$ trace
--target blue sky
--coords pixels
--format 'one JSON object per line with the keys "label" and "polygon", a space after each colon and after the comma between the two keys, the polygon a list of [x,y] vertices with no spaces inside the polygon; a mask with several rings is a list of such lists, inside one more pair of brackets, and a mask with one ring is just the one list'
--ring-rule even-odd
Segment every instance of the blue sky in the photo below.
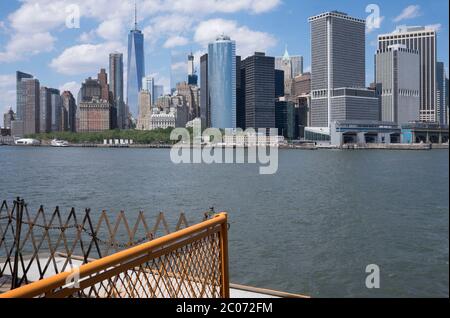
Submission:
{"label": "blue sky", "polygon": [[[373,80],[373,59],[377,35],[393,31],[397,25],[432,25],[438,29],[438,59],[445,62],[448,74],[449,0],[408,1],[317,0],[312,1],[298,0],[137,0],[139,11],[138,17],[140,29],[144,31],[145,36],[146,74],[155,76],[157,82],[169,88],[171,70],[184,72],[183,57],[192,50],[197,58],[205,51],[206,44],[219,33],[227,33],[237,41],[238,53],[245,56],[254,51],[264,51],[273,56],[282,55],[287,44],[290,54],[304,56],[305,70],[310,66],[310,44],[308,17],[325,11],[338,10],[363,19],[369,15],[365,8],[370,4],[376,4],[380,10],[380,26],[367,32],[366,57],[367,84]],[[108,67],[108,52],[121,51],[126,55],[126,34],[133,25],[134,0],[1,0],[0,5],[0,112],[4,112],[9,105],[15,109],[15,89],[14,76],[16,69],[34,74],[44,86],[71,90],[76,96],[80,83],[87,77],[96,75],[100,67]],[[80,13],[80,28],[68,28],[65,22],[75,15],[78,9]]]}

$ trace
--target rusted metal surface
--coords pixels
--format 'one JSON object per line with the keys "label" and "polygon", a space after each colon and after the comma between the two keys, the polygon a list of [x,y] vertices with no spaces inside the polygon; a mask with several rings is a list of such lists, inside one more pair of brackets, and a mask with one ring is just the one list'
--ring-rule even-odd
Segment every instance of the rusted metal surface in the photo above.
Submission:
{"label": "rusted metal surface", "polygon": [[85,264],[79,267],[21,287],[0,295],[0,298],[62,297],[91,298],[223,298],[229,297],[228,260],[227,247],[227,213],[221,213],[201,223],[119,252]]}

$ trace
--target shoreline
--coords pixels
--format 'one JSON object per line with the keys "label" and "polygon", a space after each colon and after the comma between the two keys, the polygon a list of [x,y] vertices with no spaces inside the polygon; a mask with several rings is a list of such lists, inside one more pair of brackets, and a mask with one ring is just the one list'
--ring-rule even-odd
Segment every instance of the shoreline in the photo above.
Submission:
{"label": "shoreline", "polygon": [[[347,145],[340,147],[329,145],[317,145],[310,143],[306,143],[303,145],[282,145],[278,147],[278,149],[289,150],[307,150],[311,151],[316,150],[394,150],[401,151],[410,150],[418,151],[441,150],[449,150],[449,144],[378,144],[356,145]],[[174,145],[166,144],[155,144],[111,145],[90,143],[88,144],[71,144],[66,147],[56,147],[49,144],[33,145],[0,144],[0,146],[22,147],[72,148],[82,148],[123,149],[171,149]],[[221,149],[231,149],[229,148],[238,149],[247,149],[250,147],[222,146]],[[200,147],[191,146],[183,148],[197,149]],[[202,149],[207,147],[201,146]]]}

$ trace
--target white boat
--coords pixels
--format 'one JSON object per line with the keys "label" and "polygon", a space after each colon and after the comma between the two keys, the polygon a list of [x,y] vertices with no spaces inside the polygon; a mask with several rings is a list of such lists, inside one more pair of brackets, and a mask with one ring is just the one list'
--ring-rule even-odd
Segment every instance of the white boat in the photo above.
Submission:
{"label": "white boat", "polygon": [[40,145],[40,141],[35,139],[27,138],[23,138],[25,139],[19,139],[14,141],[15,145],[25,145],[29,146]]}
{"label": "white boat", "polygon": [[67,141],[54,139],[54,140],[51,141],[51,146],[56,147],[68,147],[69,145],[69,143]]}

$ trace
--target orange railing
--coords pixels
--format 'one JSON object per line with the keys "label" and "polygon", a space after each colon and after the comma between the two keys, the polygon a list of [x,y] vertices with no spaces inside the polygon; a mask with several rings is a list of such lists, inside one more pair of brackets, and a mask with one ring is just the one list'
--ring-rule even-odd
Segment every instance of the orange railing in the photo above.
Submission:
{"label": "orange railing", "polygon": [[29,284],[0,295],[0,298],[31,298],[38,297],[61,298],[65,297],[86,298],[229,298],[229,293],[227,219],[227,213],[221,213],[212,218],[201,223],[137,246],[74,268],[68,271]]}

